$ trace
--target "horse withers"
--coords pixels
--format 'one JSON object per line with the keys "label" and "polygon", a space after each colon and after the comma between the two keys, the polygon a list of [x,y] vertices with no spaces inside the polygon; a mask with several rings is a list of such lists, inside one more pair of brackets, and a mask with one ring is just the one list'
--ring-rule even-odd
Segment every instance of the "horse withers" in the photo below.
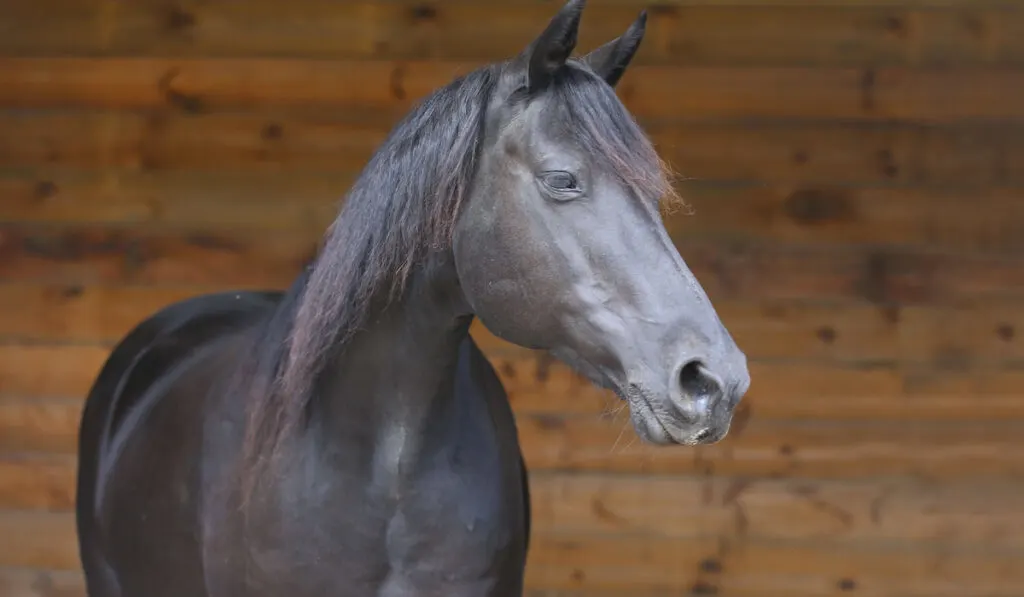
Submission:
{"label": "horse withers", "polygon": [[549,352],[627,402],[638,437],[653,444],[705,445],[726,436],[734,409],[750,384],[745,359],[671,241],[659,217],[660,201],[673,197],[671,179],[650,142],[612,90],[642,41],[644,14],[620,37],[580,58],[571,58],[584,2],[571,0],[517,57],[480,67],[427,96],[395,127],[351,188],[318,256],[286,292],[243,291],[199,296],[164,308],[133,329],[112,351],[88,396],[81,421],[77,513],[81,556],[91,597],[521,596],[530,531],[529,487],[512,412],[499,378],[468,333],[473,317],[508,342]]}

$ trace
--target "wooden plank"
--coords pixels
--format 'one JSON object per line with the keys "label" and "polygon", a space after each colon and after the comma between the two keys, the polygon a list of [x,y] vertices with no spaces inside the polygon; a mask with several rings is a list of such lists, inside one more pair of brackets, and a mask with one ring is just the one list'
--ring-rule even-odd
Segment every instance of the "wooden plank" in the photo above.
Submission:
{"label": "wooden plank", "polygon": [[[1018,419],[1024,414],[1024,407],[1019,398],[1019,390],[1024,380],[1024,369],[959,368],[952,362],[944,369],[903,368],[883,363],[858,367],[844,367],[821,363],[749,363],[752,384],[737,418],[816,420],[823,418],[864,421],[884,419],[892,421],[970,421]],[[519,412],[600,414],[621,405],[608,390],[599,390],[561,364],[546,358],[538,358],[532,361],[505,357],[491,358],[500,372],[512,403]]]}
{"label": "wooden plank", "polygon": [[[661,3],[667,6],[685,7],[690,6],[719,6],[728,7],[777,6],[781,5],[802,7],[817,6],[855,6],[892,7],[907,8],[911,7],[926,8],[958,8],[995,7],[1017,6],[1015,0],[827,0],[668,0]],[[644,0],[596,0],[597,3],[618,4],[634,6],[644,6]],[[529,0],[511,0],[515,1],[531,1]]]}
{"label": "wooden plank", "polygon": [[998,302],[950,307],[908,306],[880,307],[862,304],[817,304],[801,302],[749,301],[732,300],[715,303],[716,311],[749,358],[769,360],[823,359],[860,362],[891,360],[907,363],[928,363],[937,367],[946,367],[956,354],[971,364],[978,364],[1024,360],[1016,335],[1018,329],[1024,329],[1024,305],[1018,302]]}
{"label": "wooden plank", "polygon": [[[81,396],[65,399],[34,397],[0,397],[0,452],[10,454],[30,453],[51,454],[75,454],[78,448],[78,432],[83,402],[85,397],[84,392]],[[0,350],[0,355],[10,351]],[[9,379],[1,378],[8,383]]]}
{"label": "wooden plank", "polygon": [[[1017,5],[1014,0],[782,0],[665,0],[662,4],[669,6],[722,6],[726,7],[773,6],[783,5],[804,7],[811,6],[870,6],[915,7],[925,8],[930,7],[949,8],[958,7],[962,8],[988,6],[994,7],[1011,6]],[[596,0],[596,3],[637,6],[644,6],[644,0]],[[531,1],[529,0],[510,0],[514,1]]]}
{"label": "wooden plank", "polygon": [[[859,595],[930,595],[938,597],[962,596],[966,586],[971,593],[1009,595],[1024,592],[1024,572],[1018,564],[1019,553],[998,551],[954,551],[918,544],[912,549],[872,546],[852,546],[826,541],[800,544],[731,539],[716,536],[677,538],[654,536],[549,534],[538,531],[532,539],[526,581],[531,590],[623,591],[680,591],[699,583],[703,587],[716,587],[715,594],[735,596],[778,594],[785,591],[794,596],[840,595],[855,586]],[[79,570],[73,519],[69,514],[29,514],[19,512],[0,514],[0,533],[7,536],[23,535],[26,540],[0,544],[0,560],[10,566],[68,571]]]}
{"label": "wooden plank", "polygon": [[331,106],[340,111],[383,113],[395,118],[409,107],[409,95],[420,97],[445,82],[475,66],[458,63],[420,63],[405,65],[361,61],[237,60],[98,59],[76,58],[0,59],[0,106],[35,108],[62,106],[80,106],[118,108],[145,108],[174,106],[188,113],[196,113],[217,107],[292,106]]}
{"label": "wooden plank", "polygon": [[80,569],[78,546],[73,513],[67,512],[54,513],[19,510],[0,510],[0,537],[17,537],[17,541],[0,541],[0,564],[12,567],[50,569],[64,571],[74,571]]}
{"label": "wooden plank", "polygon": [[[199,231],[187,233],[134,230],[119,228],[41,228],[33,230],[16,226],[0,226],[0,277],[9,281],[37,278],[38,273],[45,279],[70,284],[107,281],[159,282],[188,285],[207,285],[215,280],[221,285],[243,287],[285,287],[313,257],[320,241],[319,235],[267,235],[256,232],[224,235]],[[251,268],[253,263],[259,263],[261,267]]]}
{"label": "wooden plank", "polygon": [[46,224],[153,224],[173,228],[249,228],[321,234],[336,216],[343,195],[356,176],[345,171],[291,173],[269,168],[246,172],[151,171],[43,168],[0,174],[0,221]]}
{"label": "wooden plank", "polygon": [[861,247],[832,250],[821,247],[745,241],[682,239],[676,241],[677,247],[709,295],[716,300],[755,296],[763,300],[795,299],[822,300],[864,299],[877,304],[930,304],[1018,297],[1018,289],[1024,290],[1024,281],[1016,278],[1023,272],[1010,256],[971,254],[957,255],[892,247]]}
{"label": "wooden plank", "polygon": [[[634,433],[624,410],[612,417],[589,413],[579,415],[529,412],[525,405],[515,404],[521,445],[531,471],[630,473],[634,474],[703,475],[797,479],[865,479],[881,477],[909,478],[933,481],[983,478],[1020,479],[1024,476],[1024,441],[1020,422],[969,421],[915,422],[868,420],[850,423],[824,419],[782,423],[742,411],[728,438],[719,444],[692,449],[664,449],[643,444]],[[82,399],[0,398],[0,453],[14,454],[30,452],[42,455],[74,455],[77,449],[77,435]]]}
{"label": "wooden plank", "polygon": [[0,344],[0,394],[10,396],[32,396],[69,397],[83,399],[109,352],[107,348],[99,346],[18,345]]}
{"label": "wooden plank", "polygon": [[855,544],[860,542],[908,544],[923,543],[934,549],[1019,549],[1024,546],[1024,512],[1019,505],[1020,484],[1001,482],[942,485],[870,480],[856,483],[711,477],[705,479],[647,476],[554,475],[536,474],[531,479],[531,495],[536,527],[545,533],[570,534],[616,534],[653,537],[736,536],[747,538],[812,542],[818,540]]}
{"label": "wooden plank", "polygon": [[[432,61],[312,61],[281,59],[170,59],[0,58],[0,107],[39,108],[69,107],[118,108],[146,108],[174,106],[188,113],[245,108],[322,108],[396,118],[415,101],[482,63],[478,62]],[[876,69],[791,67],[741,68],[638,66],[626,74],[618,89],[626,104],[637,116],[650,119],[769,118],[878,120],[905,119],[926,122],[947,122],[965,119],[1018,119],[1024,115],[1024,71],[995,68]]]}
{"label": "wooden plank", "polygon": [[[770,419],[805,419],[832,418],[854,420],[874,420],[880,418],[903,421],[920,420],[994,420],[1019,417],[1024,412],[1016,395],[1024,376],[1024,371],[1015,369],[996,371],[981,369],[963,371],[903,370],[890,366],[847,368],[818,364],[755,363],[750,364],[753,386],[745,398],[744,415]],[[508,358],[494,359],[504,374],[504,380],[513,403],[520,411],[556,413],[570,412],[600,414],[616,403],[609,392],[597,389],[559,364],[552,364],[544,360],[514,362]]]}
{"label": "wooden plank", "polygon": [[74,509],[77,462],[75,458],[67,456],[13,455],[5,455],[0,458],[0,509],[23,510],[70,511]]}
{"label": "wooden plank", "polygon": [[643,123],[662,154],[683,176],[700,181],[757,181],[788,184],[840,186],[859,184],[954,186],[963,187],[1003,185],[1016,186],[1022,180],[1014,172],[1024,153],[1019,131],[1013,123],[1006,121],[995,124],[969,123],[946,126],[920,125],[903,122],[803,122],[786,121]]}
{"label": "wooden plank", "polygon": [[[971,363],[1024,362],[1024,345],[1017,337],[1018,330],[1024,330],[1024,301],[999,301],[941,307],[924,306],[880,307],[863,303],[815,303],[803,301],[755,301],[738,299],[716,302],[716,311],[751,360],[832,360],[848,362],[895,361],[944,367],[953,355]],[[108,346],[118,341],[131,327],[170,303],[201,294],[226,290],[230,287],[86,286],[59,284],[0,284],[0,339],[8,342],[97,344]],[[471,328],[478,343],[491,355],[532,354],[490,334],[478,320]]]}
{"label": "wooden plank", "polygon": [[789,185],[700,185],[682,189],[690,210],[666,218],[665,222],[673,238],[740,238],[752,241],[795,243],[806,245],[888,245],[930,248],[938,250],[1018,255],[1024,253],[1024,192],[1001,188],[973,189],[956,188],[923,190],[918,188],[846,187],[832,184],[797,183]]}
{"label": "wooden plank", "polygon": [[[947,304],[966,301],[1005,300],[1021,299],[1024,288],[1024,270],[1017,255],[955,254],[890,247],[842,247],[831,249],[806,245],[749,242],[731,239],[683,238],[676,241],[679,250],[711,297],[716,301],[755,297],[764,301],[799,299],[825,301],[862,299],[881,304]],[[266,234],[258,230],[179,231],[162,229],[89,226],[71,227],[38,227],[0,224],[0,280],[7,282],[46,282],[73,285],[110,284],[149,284],[238,287],[285,287],[315,255],[320,234]]]}
{"label": "wooden plank", "polygon": [[[39,3],[5,2],[6,27],[0,30],[0,55],[30,55],[222,57],[277,57],[347,59],[499,60],[514,55],[547,24],[556,7],[548,3],[515,2],[492,6],[466,0],[370,2],[293,1],[285,5],[266,1],[201,3],[180,2],[171,7],[156,1],[123,3],[116,0],[49,0]],[[663,2],[650,11],[646,39],[636,60],[638,64],[759,65],[923,65],[1019,64],[1024,58],[1020,35],[1022,14],[1012,6],[957,6],[953,9],[913,8],[913,3],[811,5],[746,3],[744,10],[726,5]],[[580,34],[580,48],[588,49],[621,34],[644,4],[633,2],[590,2]]]}
{"label": "wooden plank", "polygon": [[[117,177],[166,175],[164,171],[187,170],[233,177],[233,184],[244,184],[243,175],[290,176],[293,188],[303,191],[307,174],[349,173],[344,183],[331,190],[330,197],[341,197],[353,174],[359,172],[396,122],[395,116],[323,111],[266,110],[190,115],[154,109],[138,111],[88,110],[72,111],[20,110],[0,112],[0,165],[5,167],[65,169],[118,168]],[[689,181],[757,181],[788,184],[842,186],[853,184],[991,186],[1021,186],[1024,182],[1024,129],[1010,123],[945,126],[918,126],[914,124],[810,122],[642,122],[664,158]],[[101,173],[109,193],[115,189],[111,173]]]}
{"label": "wooden plank", "polygon": [[[23,568],[0,567],[0,597],[88,597],[81,572],[77,571],[43,570]],[[525,592],[526,597],[588,597],[620,597],[623,592],[590,591],[582,595],[574,592],[538,590],[529,590]],[[629,597],[664,597],[664,593],[659,591],[638,593],[630,590]],[[757,597],[789,597],[788,594],[772,595],[762,592]]]}
{"label": "wooden plank", "polygon": [[[112,346],[140,322],[171,303],[206,293],[224,291],[228,288],[215,286],[185,288],[141,286],[11,285],[0,285],[0,340],[16,344],[20,342],[30,344],[67,342],[94,346],[98,349]],[[477,342],[485,351],[528,354],[528,350],[517,347],[494,336],[477,319],[471,329]],[[40,347],[27,347],[32,350]]]}
{"label": "wooden plank", "polygon": [[[805,246],[890,245],[921,249],[983,253],[1020,254],[1024,247],[1024,192],[1019,188],[951,188],[853,187],[812,181],[778,184],[748,184],[684,183],[679,188],[691,208],[664,215],[669,233],[678,240],[740,238],[748,241],[797,243]],[[45,168],[0,175],[0,221],[34,224],[73,224],[158,226],[165,229],[194,230],[200,229],[249,230],[318,236],[331,224],[354,175],[343,172],[135,172],[124,170],[71,171]]]}
{"label": "wooden plank", "polygon": [[[944,368],[900,367],[887,363],[850,367],[836,364],[752,362],[750,366],[753,383],[737,418],[737,428],[750,416],[762,420],[809,420],[828,419],[868,421],[882,419],[901,422],[954,422],[1016,420],[1024,418],[1024,405],[1018,395],[1024,381],[1024,369],[981,367],[959,369],[954,362]],[[541,356],[535,359],[500,355],[491,357],[508,392],[511,403],[518,412],[554,415],[575,414],[599,415],[621,405],[608,390],[600,390],[559,363]],[[99,369],[101,349],[71,345],[62,348],[1,346],[0,355],[10,354],[20,366],[4,364],[9,370],[0,375],[0,395],[17,396],[53,395],[53,388],[66,385],[62,398],[83,398]],[[50,376],[59,377],[60,381],[49,381]]]}
{"label": "wooden plank", "polygon": [[[1020,481],[993,480],[945,483],[908,481],[904,479],[833,481],[732,477],[710,474],[703,476],[611,475],[550,473],[534,470],[531,476],[531,498],[536,528],[546,533],[593,534],[620,534],[677,537],[735,534],[758,539],[812,541],[817,540],[922,543],[954,549],[977,548],[1019,549],[1024,547],[1024,512],[1019,507]],[[76,460],[72,458],[38,457],[0,458],[0,509],[70,511],[74,506]]]}
{"label": "wooden plank", "polygon": [[526,406],[517,406],[519,437],[531,471],[598,472],[680,475],[730,475],[739,477],[825,479],[896,477],[932,480],[980,478],[1020,479],[1024,473],[1020,423],[909,423],[868,420],[851,423],[826,420],[810,420],[793,423],[773,421],[743,409],[728,437],[718,444],[691,449],[660,448],[643,444],[635,435],[624,410],[615,416],[542,414],[526,412]]}
{"label": "wooden plank", "polygon": [[64,341],[112,346],[144,319],[169,304],[218,289],[202,289],[138,287],[16,286],[1,286],[0,291],[0,311],[11,308],[11,315],[0,315],[0,337],[6,336],[28,341]]}
{"label": "wooden plank", "polygon": [[[803,7],[824,5],[829,6],[885,6],[906,8],[910,7],[931,8],[972,8],[986,6],[995,7],[1016,6],[1015,0],[831,0],[678,0],[665,0],[662,4],[669,6],[718,6],[731,7],[776,6],[782,5]],[[600,3],[634,5],[643,6],[643,0],[596,0]],[[530,1],[528,0],[512,0],[516,1]]]}
{"label": "wooden plank", "polygon": [[[275,119],[257,115],[219,115],[196,118],[169,118],[147,142],[139,114],[36,114],[29,118],[9,116],[14,134],[0,144],[0,159],[14,166],[54,159],[80,166],[160,164],[160,168],[196,167],[202,164],[273,169],[256,173],[171,173],[122,170],[85,173],[63,170],[20,173],[0,180],[0,218],[47,222],[75,220],[160,223],[214,226],[236,221],[239,226],[321,228],[335,215],[339,199],[354,177],[350,172],[305,173],[306,164],[319,168],[350,155],[352,168],[358,168],[383,132],[330,120],[289,122],[278,132],[290,140],[282,150],[262,137],[261,129],[275,125]],[[728,176],[729,163],[737,163],[736,178],[760,177],[790,183],[761,188],[687,184],[683,189],[699,211],[697,220],[678,213],[668,222],[679,234],[742,235],[799,242],[896,242],[935,245],[950,249],[1016,251],[1021,245],[1018,191],[1008,189],[925,191],[884,188],[847,188],[841,170],[863,171],[865,179],[891,170],[907,173],[905,182],[985,184],[1021,168],[1009,167],[1023,151],[1005,145],[980,151],[985,135],[974,128],[942,139],[915,129],[914,141],[892,141],[905,148],[894,153],[853,136],[848,152],[804,153],[810,135],[792,135],[776,124],[748,134],[750,138],[764,139],[765,130],[782,136],[758,150],[747,149],[735,126],[693,126],[697,139],[688,143],[664,142],[692,155],[712,154],[694,169],[709,176]],[[790,168],[790,174],[773,176],[771,171],[785,171],[786,159],[767,157],[791,154],[824,165],[822,170]],[[827,139],[829,131],[812,127],[803,132]],[[964,202],[987,204],[987,209],[961,210]],[[286,157],[265,162],[257,155]],[[107,123],[123,121],[135,124],[120,126]],[[680,134],[677,126],[668,135]],[[23,139],[16,131],[28,131]]]}
{"label": "wooden plank", "polygon": [[84,579],[81,571],[62,571],[22,568],[0,567],[0,597],[88,597],[85,588]]}
{"label": "wooden plank", "polygon": [[606,537],[589,535],[548,535],[537,533],[531,543],[527,575],[527,586],[537,590],[574,591],[587,595],[631,594],[658,591],[674,595],[683,593],[735,597],[786,595],[796,597],[858,595],[877,597],[899,596],[960,597],[965,594],[1012,596],[1024,592],[1024,570],[1019,565],[1019,552],[948,552],[922,544],[911,549],[851,546],[829,541],[801,544],[733,540],[717,537],[675,539],[647,536]]}
{"label": "wooden plank", "polygon": [[[209,172],[222,170],[327,171],[358,172],[387,135],[394,119],[355,120],[351,114],[308,114],[304,117],[286,113],[248,112],[210,114],[197,117],[157,110],[139,111],[17,111],[0,112],[0,128],[10,133],[0,142],[0,163],[15,168],[49,165],[74,168],[116,168],[155,170],[191,169]],[[340,186],[334,193],[340,195],[346,189]]]}

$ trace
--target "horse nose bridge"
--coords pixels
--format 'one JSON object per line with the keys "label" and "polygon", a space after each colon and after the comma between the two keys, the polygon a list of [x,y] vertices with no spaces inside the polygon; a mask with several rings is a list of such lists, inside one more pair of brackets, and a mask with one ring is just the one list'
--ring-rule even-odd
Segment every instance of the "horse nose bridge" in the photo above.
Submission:
{"label": "horse nose bridge", "polygon": [[699,359],[707,365],[712,367],[715,362],[720,361],[735,349],[734,343],[713,309],[707,310],[701,308],[696,310],[680,309],[670,318],[671,323],[663,327],[660,332],[663,349],[674,357],[688,359]]}

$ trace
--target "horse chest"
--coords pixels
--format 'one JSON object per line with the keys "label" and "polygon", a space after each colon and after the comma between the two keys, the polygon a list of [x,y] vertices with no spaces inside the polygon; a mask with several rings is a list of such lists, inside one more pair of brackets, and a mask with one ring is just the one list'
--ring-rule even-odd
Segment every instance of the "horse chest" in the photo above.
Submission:
{"label": "horse chest", "polygon": [[435,454],[418,459],[418,464],[396,465],[403,460],[397,439],[382,458],[387,464],[388,474],[397,474],[401,480],[387,486],[395,504],[386,521],[384,548],[392,574],[425,580],[446,575],[452,579],[485,577],[492,572],[496,561],[500,562],[519,536],[523,527],[520,480],[514,463],[506,460],[496,446],[475,438],[463,445],[449,446]]}
{"label": "horse chest", "polygon": [[[383,471],[371,473],[371,479],[348,475],[327,474],[316,465],[307,468],[308,479],[285,492],[286,498],[269,516],[266,538],[248,537],[249,554],[261,578],[257,584],[269,594],[286,592],[293,597],[332,594],[372,597],[392,596],[415,597],[436,595],[486,597],[515,595],[522,569],[522,547],[525,540],[521,486],[516,463],[507,462],[501,451],[476,440],[458,448],[449,447],[432,454],[422,454],[411,462],[406,456],[412,445],[395,435],[379,446],[378,462]],[[329,477],[335,480],[329,483],[314,481]]]}
{"label": "horse chest", "polygon": [[516,503],[508,498],[510,492],[502,492],[503,479],[478,475],[459,475],[452,471],[435,471],[418,485],[418,493],[401,502],[389,522],[385,536],[389,573],[378,595],[499,595],[508,589],[518,565],[516,547],[521,546],[523,523]]}

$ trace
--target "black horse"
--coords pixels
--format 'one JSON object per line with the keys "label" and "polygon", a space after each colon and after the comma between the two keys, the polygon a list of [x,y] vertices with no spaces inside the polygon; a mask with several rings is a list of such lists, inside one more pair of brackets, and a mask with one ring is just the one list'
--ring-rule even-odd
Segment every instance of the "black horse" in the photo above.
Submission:
{"label": "black horse", "polygon": [[114,348],[87,399],[80,431],[77,519],[82,561],[91,597],[513,596],[522,594],[530,524],[529,491],[512,412],[499,378],[467,332],[474,317],[512,344],[546,350],[627,401],[637,435],[657,445],[711,443],[726,436],[734,408],[750,384],[745,360],[668,236],[659,216],[659,201],[674,197],[669,176],[651,144],[612,90],[642,41],[644,14],[621,36],[580,59],[572,59],[583,2],[571,0],[519,56],[468,73],[427,97],[392,132],[353,186],[315,261],[286,292],[236,292],[201,296],[168,306],[138,325]]}

